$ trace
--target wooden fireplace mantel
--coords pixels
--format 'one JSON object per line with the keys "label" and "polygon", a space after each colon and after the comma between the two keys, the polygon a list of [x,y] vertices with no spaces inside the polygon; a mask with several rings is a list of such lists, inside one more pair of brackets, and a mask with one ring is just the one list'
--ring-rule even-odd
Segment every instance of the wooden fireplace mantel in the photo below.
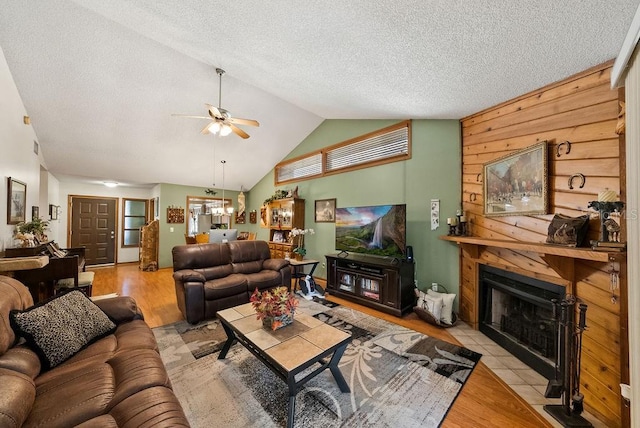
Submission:
{"label": "wooden fireplace mantel", "polygon": [[543,243],[526,242],[467,236],[440,236],[441,240],[455,242],[473,259],[479,259],[481,252],[488,247],[507,249],[537,253],[560,277],[568,281],[573,285],[582,278],[577,277],[574,264],[575,260],[585,260],[606,263],[618,260],[622,257],[626,257],[626,252],[614,251],[610,252],[598,251],[587,248],[568,247]]}
{"label": "wooden fireplace mantel", "polygon": [[503,240],[488,238],[465,236],[439,236],[442,240],[455,242],[464,246],[491,247],[505,248],[515,250],[533,252],[543,255],[548,255],[602,262],[609,262],[611,257],[615,258],[626,253],[617,251],[611,252],[596,251],[589,248],[583,248],[569,247],[549,244],[518,241]]}

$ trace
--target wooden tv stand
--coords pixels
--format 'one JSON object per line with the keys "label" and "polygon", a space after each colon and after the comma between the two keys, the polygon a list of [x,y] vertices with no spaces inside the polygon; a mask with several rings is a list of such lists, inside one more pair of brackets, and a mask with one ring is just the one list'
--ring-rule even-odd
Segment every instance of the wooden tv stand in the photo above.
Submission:
{"label": "wooden tv stand", "polygon": [[415,304],[416,299],[414,291],[414,263],[397,258],[388,258],[355,254],[340,253],[333,255],[325,255],[328,264],[326,292],[373,308],[397,316],[401,316],[412,309]]}

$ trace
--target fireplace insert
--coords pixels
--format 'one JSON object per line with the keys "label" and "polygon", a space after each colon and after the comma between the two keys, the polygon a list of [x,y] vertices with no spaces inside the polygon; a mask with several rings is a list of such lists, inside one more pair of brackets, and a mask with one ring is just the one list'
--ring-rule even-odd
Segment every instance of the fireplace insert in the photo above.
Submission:
{"label": "fireplace insert", "polygon": [[482,265],[480,269],[480,331],[530,367],[548,379],[553,379],[555,375],[555,365],[558,349],[558,340],[553,311],[552,299],[561,300],[565,295],[565,288],[555,284],[488,266]]}

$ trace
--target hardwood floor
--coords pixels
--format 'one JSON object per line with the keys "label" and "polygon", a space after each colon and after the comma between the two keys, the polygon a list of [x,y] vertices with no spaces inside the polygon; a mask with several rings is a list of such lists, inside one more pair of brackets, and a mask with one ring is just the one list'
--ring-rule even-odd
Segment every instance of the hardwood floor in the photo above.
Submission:
{"label": "hardwood floor", "polygon": [[[469,378],[441,426],[446,428],[451,427],[467,428],[472,427],[549,427],[552,426],[483,364],[482,359]],[[145,316],[145,320],[152,328],[175,322],[183,319],[177,305],[171,268],[161,269],[155,272],[146,272],[139,270],[137,264],[122,264],[117,266],[92,269],[95,273],[93,295],[117,293],[134,297]],[[461,344],[445,330],[425,323],[412,313],[400,318],[390,315],[334,297],[328,297],[332,301],[384,319],[431,336],[453,343]]]}

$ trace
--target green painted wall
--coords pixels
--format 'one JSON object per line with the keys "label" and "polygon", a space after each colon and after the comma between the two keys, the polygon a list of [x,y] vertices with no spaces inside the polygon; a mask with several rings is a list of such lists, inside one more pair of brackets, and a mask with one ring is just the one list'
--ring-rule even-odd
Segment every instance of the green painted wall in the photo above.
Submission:
{"label": "green painted wall", "polygon": [[[279,189],[290,189],[298,185],[300,197],[306,200],[305,211],[305,227],[314,229],[317,234],[306,237],[307,257],[325,262],[324,254],[334,253],[335,227],[333,223],[315,223],[313,208],[315,199],[337,198],[337,207],[407,203],[407,244],[413,246],[416,263],[416,275],[420,288],[426,289],[433,281],[442,284],[451,292],[458,294],[459,273],[457,247],[451,243],[439,240],[438,236],[446,234],[446,218],[454,216],[456,209],[460,209],[460,157],[460,126],[458,120],[413,120],[412,125],[412,156],[411,160],[291,184]],[[297,147],[286,158],[294,157],[380,129],[398,122],[397,120],[326,120]],[[251,206],[258,206],[275,192],[273,170],[251,189]],[[434,231],[430,230],[430,199],[440,199],[441,227]],[[326,278],[326,270],[322,262],[314,273],[319,277]],[[258,229],[258,239],[268,239],[268,229]]]}
{"label": "green painted wall", "polygon": [[[325,254],[334,253],[335,227],[333,223],[314,223],[314,200],[336,198],[338,207],[387,204],[407,204],[407,244],[413,246],[416,263],[416,275],[420,288],[425,289],[433,282],[442,283],[450,292],[458,294],[459,273],[457,247],[451,243],[439,240],[438,236],[446,234],[446,218],[454,216],[460,205],[460,163],[461,155],[460,126],[458,120],[412,120],[412,156],[411,160],[291,184],[285,187],[274,187],[273,170],[246,193],[247,224],[233,226],[242,231],[257,232],[257,239],[268,240],[268,230],[249,223],[248,211],[259,210],[264,200],[273,195],[276,189],[293,189],[297,184],[300,197],[306,200],[305,213],[305,227],[314,229],[316,234],[306,237],[307,257],[322,261],[315,272],[318,277],[326,278]],[[291,158],[395,124],[398,120],[326,120],[286,157]],[[204,188],[162,184],[160,188],[160,267],[172,267],[171,249],[176,245],[183,245],[186,224],[166,224],[166,209],[169,205],[186,206],[186,195],[204,195]],[[434,231],[430,230],[430,199],[440,199],[440,218],[442,226]],[[225,190],[225,197],[233,198],[236,210],[238,192]],[[168,230],[173,226],[174,232]]]}

